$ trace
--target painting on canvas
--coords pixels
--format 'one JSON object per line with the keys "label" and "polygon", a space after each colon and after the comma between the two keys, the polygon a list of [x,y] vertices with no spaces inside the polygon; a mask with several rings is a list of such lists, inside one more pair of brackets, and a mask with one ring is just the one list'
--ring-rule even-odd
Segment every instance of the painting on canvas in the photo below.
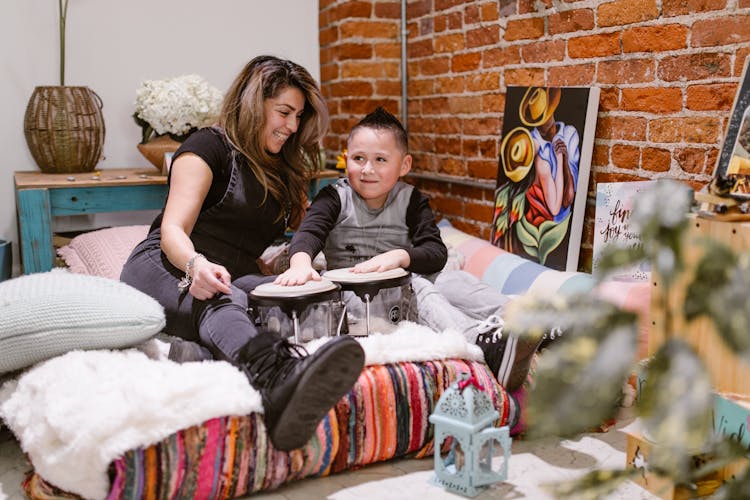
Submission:
{"label": "painting on canvas", "polygon": [[730,185],[729,192],[731,196],[743,200],[750,199],[750,76],[748,72],[750,57],[746,59],[743,71],[733,105],[726,133],[714,177],[722,184]]}
{"label": "painting on canvas", "polygon": [[559,87],[507,87],[491,235],[491,242],[501,248],[554,269],[570,271],[577,270],[599,96],[599,88]]}
{"label": "painting on canvas", "polygon": [[[640,237],[630,226],[630,217],[635,199],[639,193],[653,186],[656,181],[636,181],[632,182],[597,183],[593,245],[592,272],[596,275],[602,252],[607,245],[617,245],[623,247],[634,247],[641,244]],[[645,281],[649,279],[650,267],[650,262],[644,262],[620,269],[614,279],[622,281]]]}

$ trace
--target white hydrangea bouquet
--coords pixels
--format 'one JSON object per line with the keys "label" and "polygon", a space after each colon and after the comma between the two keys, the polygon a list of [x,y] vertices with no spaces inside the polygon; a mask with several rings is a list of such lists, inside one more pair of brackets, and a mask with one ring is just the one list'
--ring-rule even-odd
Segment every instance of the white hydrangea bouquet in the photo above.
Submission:
{"label": "white hydrangea bouquet", "polygon": [[215,121],[219,113],[223,97],[222,93],[198,75],[192,74],[163,80],[145,80],[136,91],[135,111],[133,116],[137,124],[142,127],[142,143],[146,143],[154,137],[166,134],[181,142],[193,130],[210,125]]}

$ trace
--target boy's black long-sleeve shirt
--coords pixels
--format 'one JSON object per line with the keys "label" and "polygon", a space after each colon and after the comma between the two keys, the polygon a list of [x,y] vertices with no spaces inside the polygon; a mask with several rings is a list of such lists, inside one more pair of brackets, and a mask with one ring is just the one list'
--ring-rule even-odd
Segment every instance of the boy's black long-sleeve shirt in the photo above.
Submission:
{"label": "boy's black long-sleeve shirt", "polygon": [[[387,219],[400,220],[407,227],[407,244],[402,246],[390,243],[386,234],[382,234],[383,224],[377,227],[378,221],[369,227],[349,228],[351,241],[345,240],[345,249],[353,252],[352,260],[363,261],[385,251],[402,248],[409,254],[410,264],[407,270],[420,274],[430,274],[440,271],[445,265],[447,258],[447,249],[441,238],[439,229],[435,223],[435,218],[427,197],[414,187],[399,182],[401,188],[407,186],[411,193],[408,197],[408,203],[404,209],[402,204],[386,202],[386,206],[373,217],[381,217],[384,211],[389,211]],[[306,252],[312,259],[322,250],[329,259],[328,252],[333,250],[329,238],[333,230],[338,230],[337,225],[348,219],[346,214],[342,214],[342,200],[353,199],[355,203],[346,203],[347,210],[352,212],[363,211],[364,203],[346,181],[340,181],[335,185],[329,185],[322,189],[310,206],[299,228],[294,234],[290,247],[290,255],[300,252]],[[354,248],[359,240],[360,249]]]}

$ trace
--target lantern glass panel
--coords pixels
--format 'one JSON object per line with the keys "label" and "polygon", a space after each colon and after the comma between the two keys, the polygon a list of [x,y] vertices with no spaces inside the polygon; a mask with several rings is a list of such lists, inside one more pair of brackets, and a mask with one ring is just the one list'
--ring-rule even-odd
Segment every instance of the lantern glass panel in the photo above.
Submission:
{"label": "lantern glass panel", "polygon": [[444,469],[446,469],[453,464],[453,453],[452,446],[453,438],[450,436],[446,436],[441,442],[439,447],[440,453],[440,460],[442,465]]}
{"label": "lantern glass panel", "polygon": [[463,449],[459,440],[455,439],[453,449],[454,458],[456,473],[461,473],[466,465],[465,454]]}
{"label": "lantern glass panel", "polygon": [[487,440],[482,446],[480,450],[478,455],[479,465],[479,469],[483,472],[490,472],[492,469],[492,462],[495,448],[498,444],[493,440]]}
{"label": "lantern glass panel", "polygon": [[461,474],[466,466],[465,453],[459,440],[452,436],[448,436],[441,442],[440,451],[440,457],[446,473],[453,474]]}
{"label": "lantern glass panel", "polygon": [[497,473],[502,473],[505,460],[503,447],[502,447],[500,442],[494,439],[490,439],[484,442],[479,452],[478,461],[479,459],[479,470],[486,473],[490,472]]}

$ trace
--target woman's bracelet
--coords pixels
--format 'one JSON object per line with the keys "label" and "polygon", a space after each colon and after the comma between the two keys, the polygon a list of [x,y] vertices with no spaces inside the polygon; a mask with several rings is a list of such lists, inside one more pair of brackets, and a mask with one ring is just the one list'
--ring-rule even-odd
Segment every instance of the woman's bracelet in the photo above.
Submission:
{"label": "woman's bracelet", "polygon": [[178,290],[181,294],[187,291],[192,283],[193,278],[192,273],[195,261],[201,257],[205,258],[203,254],[199,253],[195,253],[188,261],[186,265],[186,269],[185,274],[178,284]]}

